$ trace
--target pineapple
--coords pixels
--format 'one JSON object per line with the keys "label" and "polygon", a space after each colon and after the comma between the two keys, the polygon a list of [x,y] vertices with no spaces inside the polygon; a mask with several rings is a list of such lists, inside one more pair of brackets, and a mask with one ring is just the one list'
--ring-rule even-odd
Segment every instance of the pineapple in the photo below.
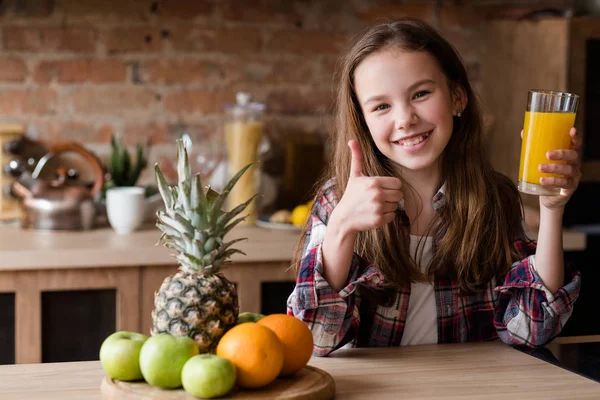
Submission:
{"label": "pineapple", "polygon": [[237,293],[234,284],[224,277],[220,271],[231,255],[244,252],[230,247],[244,238],[224,242],[223,238],[233,227],[244,220],[246,216],[237,217],[250,203],[256,195],[227,212],[221,210],[229,193],[237,181],[252,164],[241,169],[228,183],[220,195],[208,187],[203,190],[199,174],[192,176],[187,154],[183,140],[177,139],[177,162],[178,184],[172,187],[168,185],[158,165],[154,166],[159,190],[165,205],[165,211],[157,212],[157,227],[163,232],[158,243],[176,251],[175,257],[180,265],[178,272],[164,280],[160,288],[155,294],[154,302],[152,335],[166,332],[176,336],[190,336],[197,344],[201,353],[214,352],[218,342],[225,332],[236,324],[239,310]]}

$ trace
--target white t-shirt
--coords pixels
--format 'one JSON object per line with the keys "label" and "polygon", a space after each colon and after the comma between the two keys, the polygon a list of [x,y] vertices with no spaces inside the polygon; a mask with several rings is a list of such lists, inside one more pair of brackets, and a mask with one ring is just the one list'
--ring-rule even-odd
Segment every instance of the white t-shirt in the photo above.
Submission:
{"label": "white t-shirt", "polygon": [[[405,327],[401,341],[401,345],[433,344],[438,342],[438,335],[437,312],[434,288],[432,283],[424,283],[420,282],[411,284],[411,294],[410,294]],[[421,269],[424,270],[427,266],[432,257],[433,246],[433,237],[423,237],[410,235],[410,251],[411,255],[416,262],[420,262]],[[422,257],[420,259],[417,255],[417,249]]]}

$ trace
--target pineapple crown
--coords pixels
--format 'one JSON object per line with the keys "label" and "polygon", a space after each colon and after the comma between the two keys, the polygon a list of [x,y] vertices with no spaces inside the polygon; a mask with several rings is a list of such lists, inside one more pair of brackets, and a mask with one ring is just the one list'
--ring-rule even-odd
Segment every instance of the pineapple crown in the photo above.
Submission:
{"label": "pineapple crown", "polygon": [[156,226],[163,232],[157,244],[176,250],[175,257],[185,272],[216,273],[229,258],[235,253],[246,254],[239,250],[231,248],[232,245],[247,238],[240,238],[227,242],[223,241],[224,236],[235,226],[246,219],[247,215],[238,217],[256,196],[256,194],[242,204],[238,205],[228,212],[222,211],[226,198],[238,180],[253,163],[247,165],[233,176],[220,194],[210,188],[210,186],[202,187],[200,174],[192,175],[184,140],[177,138],[177,164],[178,184],[170,187],[157,163],[155,169],[157,185],[165,206],[165,211],[160,210],[156,213],[158,220]]}

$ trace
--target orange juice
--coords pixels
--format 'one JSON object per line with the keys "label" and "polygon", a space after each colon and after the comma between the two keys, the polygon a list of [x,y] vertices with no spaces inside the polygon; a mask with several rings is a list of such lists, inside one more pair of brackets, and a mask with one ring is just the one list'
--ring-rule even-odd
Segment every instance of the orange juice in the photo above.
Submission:
{"label": "orange juice", "polygon": [[552,150],[567,149],[571,148],[571,138],[569,134],[570,128],[574,127],[575,113],[569,112],[531,112],[527,111],[525,114],[519,172],[519,180],[523,182],[539,185],[541,177],[559,177],[560,175],[540,172],[538,168],[540,164],[563,163],[555,160],[548,160],[546,156],[547,152]]}

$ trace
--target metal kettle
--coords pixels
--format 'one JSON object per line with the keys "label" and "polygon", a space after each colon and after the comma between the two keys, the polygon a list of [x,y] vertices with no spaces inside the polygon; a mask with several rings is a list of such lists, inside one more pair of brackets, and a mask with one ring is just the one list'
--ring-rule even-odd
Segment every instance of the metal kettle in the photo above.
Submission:
{"label": "metal kettle", "polygon": [[[21,227],[28,229],[55,230],[87,230],[93,228],[96,215],[96,204],[95,200],[104,186],[105,180],[101,161],[94,154],[75,142],[62,142],[52,147],[49,152],[41,158],[31,176],[23,178],[12,183],[12,191],[20,200],[22,210],[21,217]],[[91,188],[84,183],[68,179],[66,169],[60,167],[56,171],[57,178],[52,180],[41,179],[39,175],[49,159],[66,152],[74,152],[80,154],[93,169],[94,175],[94,182]]]}

